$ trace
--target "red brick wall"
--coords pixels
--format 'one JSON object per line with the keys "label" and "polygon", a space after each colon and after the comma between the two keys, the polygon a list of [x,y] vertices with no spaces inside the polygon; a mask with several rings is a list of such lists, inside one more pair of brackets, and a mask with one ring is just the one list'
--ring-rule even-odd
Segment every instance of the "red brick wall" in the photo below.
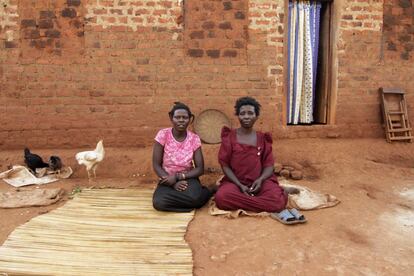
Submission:
{"label": "red brick wall", "polygon": [[188,0],[184,2],[164,0],[131,0],[127,1],[89,0],[2,0],[0,9],[0,148],[16,148],[26,145],[34,147],[70,147],[92,145],[101,138],[110,146],[140,146],[149,144],[158,129],[169,125],[167,113],[174,101],[179,100],[188,103],[196,114],[207,108],[216,108],[224,111],[237,124],[232,112],[235,98],[246,95],[254,96],[262,103],[264,111],[258,128],[272,131],[277,138],[341,136],[345,137],[382,137],[378,92],[379,86],[397,86],[406,90],[409,102],[411,121],[414,122],[413,43],[413,9],[411,1],[388,1],[360,0],[334,1],[337,16],[335,41],[337,77],[336,123],[328,126],[286,126],[283,120],[284,104],[284,63],[285,1],[279,0]]}
{"label": "red brick wall", "polygon": [[[379,108],[379,100],[378,87],[401,87],[407,94],[410,120],[414,123],[414,82],[412,76],[414,75],[413,54],[406,50],[414,43],[412,26],[414,17],[412,1],[385,0],[387,1],[346,1],[349,3],[343,5],[342,10],[338,48],[338,90],[337,125],[343,129],[342,133],[346,136],[351,136],[355,135],[363,137],[372,136],[383,136],[383,130],[381,126],[381,112]],[[402,35],[407,35],[407,39],[401,39]]]}

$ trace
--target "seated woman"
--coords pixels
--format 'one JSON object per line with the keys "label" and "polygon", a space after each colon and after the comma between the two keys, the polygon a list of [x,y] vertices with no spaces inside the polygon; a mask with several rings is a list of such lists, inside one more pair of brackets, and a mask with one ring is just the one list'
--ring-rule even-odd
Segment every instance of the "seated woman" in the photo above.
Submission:
{"label": "seated woman", "polygon": [[[230,129],[225,126],[222,130],[222,143],[219,152],[219,162],[222,167],[225,176],[222,180],[215,197],[217,207],[224,210],[232,210],[243,209],[249,211],[260,212],[264,211],[269,212],[279,212],[285,209],[287,202],[287,195],[279,185],[276,177],[274,173],[274,161],[272,153],[272,139],[270,134],[255,131],[253,127],[260,113],[260,109],[261,105],[254,99],[250,97],[244,97],[237,100],[235,107],[235,112],[240,122],[240,128],[236,129]],[[294,219],[290,213],[288,219]]]}
{"label": "seated woman", "polygon": [[209,190],[201,185],[198,179],[204,172],[204,162],[201,147],[201,142],[199,136],[186,129],[194,117],[188,106],[182,103],[176,102],[169,114],[170,119],[173,127],[160,130],[156,136],[153,151],[153,169],[160,179],[153,196],[153,204],[154,208],[161,211],[184,212],[188,212],[196,208],[200,208],[208,201],[212,194]]}

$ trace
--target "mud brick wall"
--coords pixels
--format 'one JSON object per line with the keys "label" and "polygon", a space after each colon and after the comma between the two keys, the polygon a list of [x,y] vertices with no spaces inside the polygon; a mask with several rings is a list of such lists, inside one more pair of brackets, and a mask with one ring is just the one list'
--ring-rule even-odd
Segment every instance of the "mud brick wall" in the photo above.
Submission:
{"label": "mud brick wall", "polygon": [[187,49],[187,55],[194,57],[202,57],[205,55],[213,59],[222,57],[227,58],[238,58],[242,64],[246,64],[246,45],[248,34],[247,7],[247,3],[242,1],[233,2],[231,1],[187,1],[185,7],[186,14],[185,21],[185,45]]}
{"label": "mud brick wall", "polygon": [[338,45],[338,92],[336,121],[339,128],[343,124],[342,135],[351,137],[355,135],[362,137],[378,136],[383,138],[383,130],[381,126],[381,112],[378,107],[379,103],[378,87],[398,87],[405,90],[408,99],[410,121],[414,122],[414,70],[414,57],[410,49],[413,44],[413,1],[395,0],[387,0],[383,1],[349,1],[341,7],[340,26]]}
{"label": "mud brick wall", "polygon": [[170,125],[167,114],[173,102],[178,100],[188,103],[196,115],[208,107],[222,110],[237,124],[233,111],[234,100],[247,94],[255,97],[264,105],[259,128],[273,132],[275,138],[322,137],[332,136],[349,137],[383,137],[379,105],[378,88],[394,86],[403,88],[408,94],[410,118],[414,124],[413,9],[413,1],[393,0],[356,0],[334,1],[335,18],[334,65],[336,81],[335,123],[324,126],[286,126],[283,119],[285,95],[284,79],[285,61],[286,0],[113,0],[0,0],[0,148],[19,148],[25,145],[33,147],[69,147],[90,146],[103,137],[107,146],[143,146],[151,144],[157,130]]}

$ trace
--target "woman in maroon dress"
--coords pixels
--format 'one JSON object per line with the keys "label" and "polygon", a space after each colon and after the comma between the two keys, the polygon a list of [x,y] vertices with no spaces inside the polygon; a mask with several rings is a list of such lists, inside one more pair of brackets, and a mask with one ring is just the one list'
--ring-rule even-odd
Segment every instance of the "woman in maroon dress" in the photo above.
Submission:
{"label": "woman in maroon dress", "polygon": [[253,127],[260,113],[260,104],[254,99],[250,97],[244,97],[237,100],[235,107],[235,111],[240,123],[240,128],[236,129],[230,129],[225,126],[222,130],[222,143],[219,152],[219,162],[221,165],[225,176],[222,181],[215,196],[215,200],[218,208],[225,210],[232,210],[243,209],[249,211],[260,212],[264,211],[269,212],[279,212],[285,209],[287,202],[287,195],[279,185],[276,177],[274,173],[274,161],[272,153],[272,139],[270,134],[255,131]]}

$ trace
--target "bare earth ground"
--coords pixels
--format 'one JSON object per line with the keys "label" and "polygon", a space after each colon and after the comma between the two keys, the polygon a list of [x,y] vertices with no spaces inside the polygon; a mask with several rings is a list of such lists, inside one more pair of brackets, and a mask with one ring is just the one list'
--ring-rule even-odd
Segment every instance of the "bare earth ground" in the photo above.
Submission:
{"label": "bare earth ground", "polygon": [[[414,144],[399,143],[389,144],[381,139],[348,140],[340,139],[298,139],[274,141],[274,151],[277,162],[295,161],[304,166],[305,179],[294,183],[337,196],[343,202],[334,208],[304,212],[308,220],[306,225],[286,226],[269,218],[257,218],[245,217],[233,220],[208,215],[206,206],[198,211],[188,230],[186,238],[194,253],[194,275],[414,275]],[[107,148],[107,157],[97,171],[98,179],[89,184],[84,168],[77,165],[74,158],[75,153],[84,149],[70,150],[32,150],[44,157],[54,154],[61,156],[65,163],[74,169],[74,175],[69,179],[46,185],[44,187],[62,187],[67,191],[65,201],[74,187],[102,186],[115,187],[155,187],[155,178],[151,168],[151,148]],[[64,201],[51,206],[13,209],[0,209],[0,245],[15,228],[36,216],[63,205]],[[0,156],[0,171],[5,171],[10,164],[22,164],[22,151],[1,151]],[[218,145],[203,145],[206,167],[219,169],[216,159]],[[203,177],[203,184],[212,185],[219,174],[210,174]],[[1,181],[0,192],[13,190],[14,188]],[[36,189],[35,185],[24,189]]]}

